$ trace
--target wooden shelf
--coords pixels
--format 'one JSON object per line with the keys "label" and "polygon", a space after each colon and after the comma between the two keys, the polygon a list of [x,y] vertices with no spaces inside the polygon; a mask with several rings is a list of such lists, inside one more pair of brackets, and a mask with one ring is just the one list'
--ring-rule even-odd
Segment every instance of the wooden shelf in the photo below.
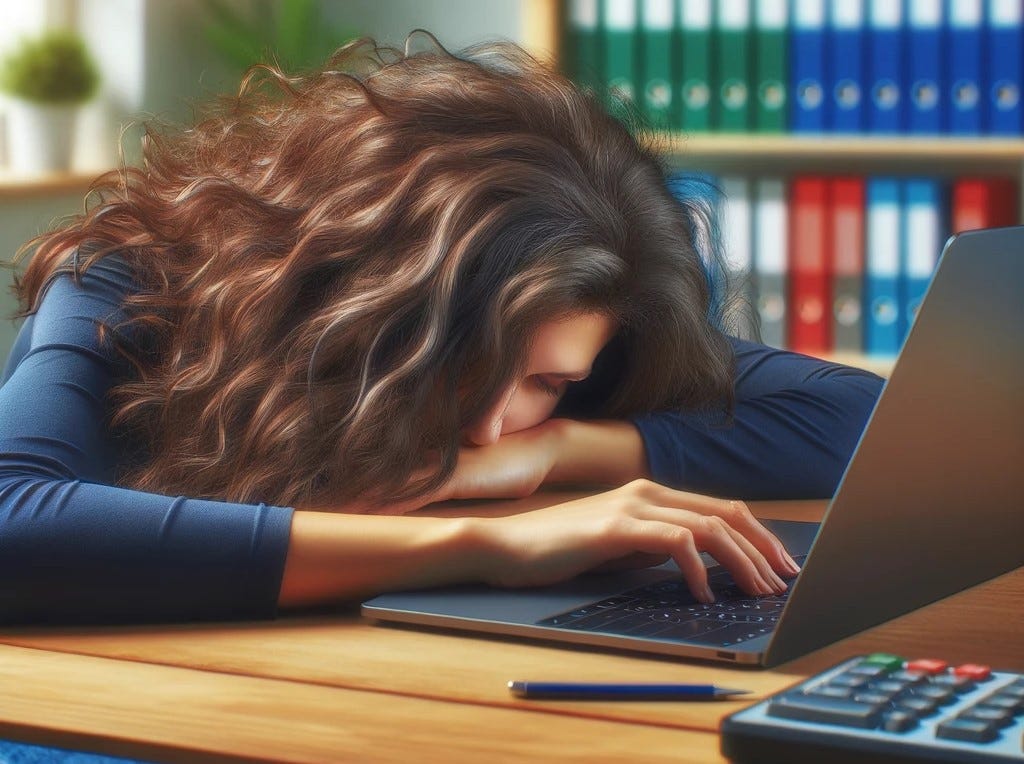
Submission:
{"label": "wooden shelf", "polygon": [[91,184],[103,171],[98,171],[58,173],[35,176],[19,176],[6,171],[0,171],[0,200],[18,197],[82,193],[87,192]]}
{"label": "wooden shelf", "polygon": [[[657,136],[654,141],[675,153],[713,158],[755,157],[759,158],[775,156],[784,159],[814,158],[819,159],[921,160],[963,161],[980,160],[998,160],[1024,162],[1024,138],[955,137],[865,136],[741,133],[729,134],[702,133],[684,134],[672,133]],[[1012,171],[1019,172],[1019,166]]]}

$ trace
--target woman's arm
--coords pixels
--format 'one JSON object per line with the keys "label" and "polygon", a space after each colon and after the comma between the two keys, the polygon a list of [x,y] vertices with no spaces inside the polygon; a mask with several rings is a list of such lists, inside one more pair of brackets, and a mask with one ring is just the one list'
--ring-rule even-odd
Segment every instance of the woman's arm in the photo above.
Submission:
{"label": "woman's arm", "polygon": [[285,507],[236,504],[140,492],[112,486],[117,465],[129,453],[106,427],[105,394],[120,372],[117,359],[98,343],[95,321],[115,315],[131,280],[124,266],[114,259],[97,262],[83,277],[80,286],[63,274],[51,284],[38,312],[24,322],[0,386],[0,622],[130,621],[273,617],[287,550],[292,509]]}
{"label": "woman's arm", "polygon": [[642,437],[651,476],[660,482],[693,491],[748,500],[767,499],[828,498],[834,492],[884,385],[884,379],[870,372],[733,338],[737,359],[735,419],[731,426],[723,426],[720,419],[692,413],[659,412],[631,419]]}
{"label": "woman's arm", "polygon": [[[749,500],[770,499],[825,498],[833,494],[885,381],[870,372],[738,339],[731,338],[737,357],[735,421],[727,427],[722,416],[664,411],[638,416],[626,421],[552,418],[532,428],[504,435],[492,445],[462,448],[455,476],[434,499],[519,497],[531,494],[543,484],[560,483],[621,485],[641,477],[696,493]],[[397,512],[414,510],[418,505],[391,508]]]}

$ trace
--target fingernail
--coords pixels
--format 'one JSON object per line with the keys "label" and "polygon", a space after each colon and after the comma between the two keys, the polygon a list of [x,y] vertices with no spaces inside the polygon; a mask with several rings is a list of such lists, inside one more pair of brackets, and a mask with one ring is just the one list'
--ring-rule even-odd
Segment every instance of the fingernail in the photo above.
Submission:
{"label": "fingernail", "polygon": [[713,603],[715,600],[713,593],[709,586],[705,585],[702,591],[702,601],[708,604]]}
{"label": "fingernail", "polygon": [[785,553],[786,561],[788,562],[791,572],[795,575],[800,572],[800,567],[793,558],[788,552]]}

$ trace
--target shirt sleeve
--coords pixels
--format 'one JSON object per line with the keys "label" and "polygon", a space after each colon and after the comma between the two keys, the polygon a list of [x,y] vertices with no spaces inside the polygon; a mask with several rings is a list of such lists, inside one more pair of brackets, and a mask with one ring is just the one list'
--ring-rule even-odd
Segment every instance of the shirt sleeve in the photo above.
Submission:
{"label": "shirt sleeve", "polygon": [[697,493],[750,500],[774,499],[827,498],[833,495],[885,382],[874,373],[730,337],[736,356],[736,401],[733,424],[726,424],[724,415],[686,412],[659,412],[632,418],[642,436],[652,480]]}
{"label": "shirt sleeve", "polygon": [[289,539],[293,508],[242,504],[140,492],[112,485],[126,445],[107,428],[106,392],[125,371],[124,360],[98,341],[97,321],[116,322],[123,298],[133,282],[124,263],[110,256],[92,265],[77,283],[66,273],[52,280],[36,313],[25,320],[0,380],[0,623],[129,622],[274,618]]}

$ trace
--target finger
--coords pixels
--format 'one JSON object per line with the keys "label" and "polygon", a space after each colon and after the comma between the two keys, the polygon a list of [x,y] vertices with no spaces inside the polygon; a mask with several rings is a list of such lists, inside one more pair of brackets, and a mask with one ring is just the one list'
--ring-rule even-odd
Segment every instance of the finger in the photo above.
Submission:
{"label": "finger", "polygon": [[789,554],[780,540],[755,518],[744,501],[722,499],[678,490],[652,483],[659,498],[658,504],[666,506],[674,506],[720,517],[750,540],[769,562],[774,570],[793,578],[801,569]]}
{"label": "finger", "polygon": [[699,601],[706,603],[714,602],[714,597],[707,582],[707,570],[697,548],[693,532],[677,522],[645,519],[636,519],[620,537],[620,541],[630,546],[637,552],[648,554],[666,554],[671,556],[679,568],[693,596]]}
{"label": "finger", "polygon": [[[748,592],[756,594],[768,594],[774,591],[773,587],[765,580],[751,558],[737,543],[728,530],[725,521],[712,515],[701,515],[697,513],[688,513],[695,517],[689,520],[697,548],[708,552],[731,573],[739,586]],[[679,511],[671,508],[651,508],[658,509],[676,515],[676,522],[684,522],[683,518],[678,515]]]}
{"label": "finger", "polygon": [[648,505],[638,510],[638,517],[689,528],[694,535],[697,547],[701,550],[708,552],[731,573],[736,581],[744,590],[756,594],[769,594],[775,592],[775,586],[763,578],[758,568],[745,550],[741,548],[729,532],[727,523],[716,516],[686,509]]}
{"label": "finger", "polygon": [[726,524],[725,529],[737,544],[752,561],[763,579],[771,586],[775,593],[780,594],[786,590],[787,586],[784,580],[775,573],[765,556],[745,537],[736,529]]}

